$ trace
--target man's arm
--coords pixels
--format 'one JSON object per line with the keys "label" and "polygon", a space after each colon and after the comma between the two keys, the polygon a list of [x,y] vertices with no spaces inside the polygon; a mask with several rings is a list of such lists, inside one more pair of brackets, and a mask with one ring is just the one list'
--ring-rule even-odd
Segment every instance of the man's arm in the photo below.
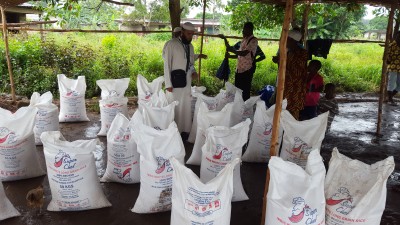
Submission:
{"label": "man's arm", "polygon": [[[227,51],[232,53],[236,55],[235,59],[236,58],[238,57],[236,56],[246,56],[249,52],[248,50],[238,51],[233,47],[229,45],[229,43],[226,38],[223,34],[220,34],[219,37],[223,39],[226,47]],[[231,58],[233,57],[228,57]]]}
{"label": "man's arm", "polygon": [[207,59],[209,57],[207,55],[203,54],[194,54],[194,61],[198,60],[199,58],[203,59]]}
{"label": "man's arm", "polygon": [[225,53],[225,58],[237,59],[238,57],[238,55],[230,55],[228,51]]}
{"label": "man's arm", "polygon": [[173,54],[172,53],[171,43],[170,41],[166,43],[164,47],[162,56],[164,61],[164,72],[165,84],[165,88],[170,92],[172,92],[173,89],[170,76],[171,71],[172,67]]}
{"label": "man's arm", "polygon": [[258,45],[257,46],[256,55],[255,62],[259,62],[265,59],[266,57],[264,53]]}

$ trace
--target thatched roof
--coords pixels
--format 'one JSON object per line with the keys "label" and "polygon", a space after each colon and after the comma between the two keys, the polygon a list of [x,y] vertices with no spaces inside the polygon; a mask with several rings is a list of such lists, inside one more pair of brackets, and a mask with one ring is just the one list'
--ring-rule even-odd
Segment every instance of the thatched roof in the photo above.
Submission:
{"label": "thatched roof", "polygon": [[[391,6],[392,3],[396,3],[399,4],[399,0],[315,0],[312,2],[319,3],[351,3],[368,4],[378,6]],[[6,7],[11,6],[15,6],[25,2],[28,2],[28,0],[1,0],[0,2],[0,6]],[[250,1],[257,2],[268,4],[280,5],[284,5],[286,4],[286,0],[252,0]],[[307,0],[294,0],[294,4],[303,3],[307,2]],[[57,1],[59,0],[54,0]]]}
{"label": "thatched roof", "polygon": [[1,0],[0,2],[0,6],[5,7],[16,6],[25,2],[29,2],[26,0]]}
{"label": "thatched roof", "polygon": [[[393,4],[391,3],[395,3],[399,4],[399,0],[315,0],[310,2],[317,3],[350,3],[367,4],[375,6],[387,6],[389,7]],[[257,2],[268,4],[280,5],[284,5],[286,4],[286,0],[252,0],[250,1]],[[308,1],[306,0],[293,0],[294,4],[305,3]]]}

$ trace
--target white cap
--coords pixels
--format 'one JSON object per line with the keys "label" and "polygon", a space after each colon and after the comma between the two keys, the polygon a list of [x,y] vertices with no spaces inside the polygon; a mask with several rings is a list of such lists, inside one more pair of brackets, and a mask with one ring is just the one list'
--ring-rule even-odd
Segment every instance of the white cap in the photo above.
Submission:
{"label": "white cap", "polygon": [[288,37],[289,37],[295,40],[296,41],[300,41],[302,37],[302,35],[299,31],[295,30],[290,30],[288,33]]}
{"label": "white cap", "polygon": [[179,32],[183,31],[182,30],[182,28],[180,27],[175,27],[173,31],[174,33]]}
{"label": "white cap", "polygon": [[182,26],[183,29],[185,30],[192,31],[196,31],[196,30],[193,24],[189,22],[185,22]]}

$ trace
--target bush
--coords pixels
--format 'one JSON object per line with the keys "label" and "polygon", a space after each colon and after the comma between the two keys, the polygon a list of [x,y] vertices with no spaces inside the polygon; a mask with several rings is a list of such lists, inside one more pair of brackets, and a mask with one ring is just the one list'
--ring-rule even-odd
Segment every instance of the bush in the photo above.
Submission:
{"label": "bush", "polygon": [[[162,49],[165,43],[171,37],[171,33],[160,33],[143,36],[132,34],[57,34],[51,33],[46,35],[46,40],[41,40],[39,34],[21,35],[10,35],[10,48],[16,91],[18,95],[30,96],[35,91],[43,93],[50,90],[57,97],[58,91],[56,75],[62,72],[72,79],[81,76],[86,76],[87,90],[86,96],[89,98],[100,95],[100,91],[96,84],[96,80],[103,79],[131,78],[130,84],[126,94],[132,96],[137,94],[136,83],[137,75],[140,74],[151,80],[163,75]],[[383,48],[377,48],[378,44],[333,44],[328,59],[318,58],[322,63],[321,73],[326,83],[331,82],[337,84],[339,90],[360,92],[377,90],[380,82]],[[216,72],[224,58],[225,48],[221,39],[217,38],[205,38],[203,53],[208,55],[208,60],[201,60],[201,72],[198,68],[198,60],[194,65],[201,74],[200,85],[207,87],[206,95],[216,95],[223,86],[223,82],[215,77]],[[267,58],[257,64],[257,69],[253,78],[252,93],[255,94],[267,84],[275,84],[278,67],[270,59],[278,51],[278,43],[260,41],[259,44]],[[9,92],[8,73],[6,61],[4,57],[0,61],[0,92]],[[236,60],[230,59],[231,74],[229,81],[233,83]],[[200,53],[200,38],[193,40],[195,53]],[[0,43],[0,51],[4,55],[4,43]],[[230,40],[233,44],[238,40]],[[197,85],[197,81],[193,81],[193,85]]]}

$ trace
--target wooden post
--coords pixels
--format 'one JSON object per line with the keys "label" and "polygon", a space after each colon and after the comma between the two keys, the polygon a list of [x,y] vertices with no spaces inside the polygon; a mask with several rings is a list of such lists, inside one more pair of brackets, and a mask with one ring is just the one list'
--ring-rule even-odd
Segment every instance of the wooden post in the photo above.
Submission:
{"label": "wooden post", "polygon": [[393,3],[390,10],[387,29],[386,36],[385,44],[385,48],[383,56],[383,61],[381,79],[380,92],[378,110],[377,126],[376,135],[379,136],[381,132],[382,113],[383,103],[385,97],[385,93],[387,81],[387,62],[388,48],[392,35],[393,23],[394,17],[394,13],[396,9],[397,8],[395,3]]}
{"label": "wooden post", "polygon": [[14,103],[16,100],[14,84],[12,69],[11,61],[10,57],[8,41],[8,35],[6,18],[5,14],[5,10],[3,6],[0,7],[1,12],[3,28],[3,36],[5,44],[5,51],[6,55],[7,63],[9,74],[11,90],[12,100]]}
{"label": "wooden post", "polygon": [[[206,0],[204,0],[203,3],[203,14],[202,19],[201,36],[201,41],[200,50],[200,54],[202,54],[203,50],[203,41],[204,37],[205,21],[206,4]],[[201,58],[199,58],[199,67],[198,74],[197,83],[198,87],[200,85],[201,69]]]}
{"label": "wooden post", "polygon": [[307,46],[308,26],[308,21],[309,13],[311,6],[311,1],[307,1],[305,9],[303,13],[302,24],[301,29],[302,35],[303,45],[307,50]]}
{"label": "wooden post", "polygon": [[[292,16],[293,0],[287,0],[286,3],[285,15],[284,20],[279,47],[279,53],[280,57],[279,61],[278,84],[276,92],[276,101],[273,122],[271,142],[270,151],[270,156],[276,156],[277,153],[279,130],[280,117],[282,106],[284,87],[285,82],[286,66],[287,53],[286,48],[289,26]],[[269,182],[270,176],[269,169],[267,169],[265,188],[263,198],[263,207],[261,225],[264,225],[265,221],[265,216],[267,204],[267,195],[269,186]]]}

